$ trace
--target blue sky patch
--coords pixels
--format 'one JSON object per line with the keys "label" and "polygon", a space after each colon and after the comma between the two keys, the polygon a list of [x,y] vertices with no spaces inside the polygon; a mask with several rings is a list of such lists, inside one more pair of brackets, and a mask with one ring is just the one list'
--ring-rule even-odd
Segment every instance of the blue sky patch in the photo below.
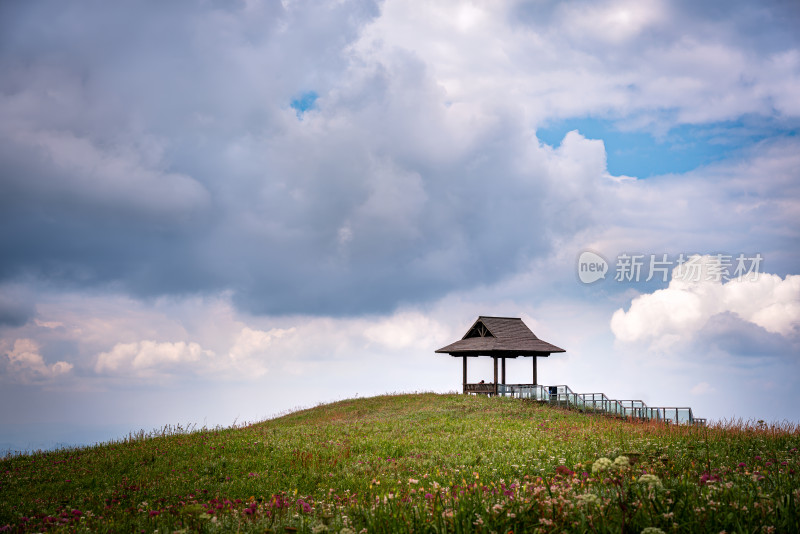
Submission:
{"label": "blue sky patch", "polygon": [[301,119],[305,112],[312,109],[316,109],[316,102],[318,98],[318,94],[314,91],[309,91],[301,94],[291,101],[290,107],[296,111],[298,119]]}
{"label": "blue sky patch", "polygon": [[683,173],[702,166],[731,157],[739,150],[769,137],[794,136],[798,131],[786,125],[760,120],[758,125],[747,119],[700,125],[682,125],[672,129],[661,139],[647,132],[639,131],[623,131],[611,120],[588,118],[577,118],[555,122],[537,130],[537,137],[544,143],[557,148],[568,131],[577,130],[586,138],[603,140],[606,148],[608,171],[613,175],[625,175],[641,178],[670,173]]}

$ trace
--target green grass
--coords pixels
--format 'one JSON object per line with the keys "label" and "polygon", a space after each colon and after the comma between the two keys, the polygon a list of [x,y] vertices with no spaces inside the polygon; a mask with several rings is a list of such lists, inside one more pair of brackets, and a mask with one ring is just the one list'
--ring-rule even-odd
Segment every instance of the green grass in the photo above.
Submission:
{"label": "green grass", "polygon": [[[798,453],[800,431],[796,425],[726,424],[706,428],[631,422],[556,409],[521,400],[418,393],[351,400],[325,405],[245,427],[133,437],[124,442],[0,459],[0,530],[19,532],[63,531],[174,532],[364,532],[636,532],[655,527],[664,532],[800,532],[800,483]],[[601,458],[614,459],[626,457],[603,471]]]}

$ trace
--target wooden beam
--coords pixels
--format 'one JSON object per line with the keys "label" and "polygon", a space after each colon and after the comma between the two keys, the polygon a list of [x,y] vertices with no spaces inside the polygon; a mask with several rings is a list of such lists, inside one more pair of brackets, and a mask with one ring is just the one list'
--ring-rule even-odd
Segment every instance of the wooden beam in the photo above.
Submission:
{"label": "wooden beam", "polygon": [[462,387],[462,391],[465,395],[467,393],[466,389],[467,379],[467,358],[465,355],[463,358],[463,372]]}
{"label": "wooden beam", "polygon": [[501,383],[504,384],[506,383],[506,360],[503,356],[502,361],[502,374]]}
{"label": "wooden beam", "polygon": [[533,372],[533,385],[537,385],[537,358],[538,357],[534,356],[532,357],[533,363],[533,368],[532,366]]}
{"label": "wooden beam", "polygon": [[494,356],[496,357],[493,357],[494,362],[494,394],[497,395],[498,371],[498,357]]}

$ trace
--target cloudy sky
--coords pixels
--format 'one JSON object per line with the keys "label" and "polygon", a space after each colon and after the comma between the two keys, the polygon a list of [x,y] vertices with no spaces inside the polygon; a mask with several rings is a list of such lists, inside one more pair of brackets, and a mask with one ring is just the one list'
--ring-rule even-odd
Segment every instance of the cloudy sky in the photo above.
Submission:
{"label": "cloudy sky", "polygon": [[[539,381],[660,406],[689,406],[708,419],[800,419],[800,138],[800,10],[795,2],[583,1],[412,2],[408,0],[127,2],[37,0],[0,3],[0,449],[92,442],[169,424],[229,425],[338,399],[398,391],[460,390],[461,361],[432,351],[461,337],[479,314],[521,317],[542,338],[568,351],[539,362]],[[578,259],[585,250],[608,262],[605,278],[582,282]],[[530,359],[509,362],[508,382],[530,381]],[[489,361],[473,363],[469,380],[491,379]]]}

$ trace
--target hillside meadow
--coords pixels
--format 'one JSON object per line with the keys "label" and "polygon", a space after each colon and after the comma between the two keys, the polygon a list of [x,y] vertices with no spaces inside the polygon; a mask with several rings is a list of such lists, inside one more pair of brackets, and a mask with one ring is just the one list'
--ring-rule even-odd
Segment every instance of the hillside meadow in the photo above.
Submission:
{"label": "hillside meadow", "polygon": [[633,422],[563,410],[525,400],[429,394],[408,394],[356,399],[324,405],[244,427],[183,432],[172,429],[136,435],[123,442],[6,457],[0,460],[0,532],[304,532],[308,533],[411,532],[585,532],[590,533],[800,532],[800,429],[794,424],[726,423],[702,427]]}

